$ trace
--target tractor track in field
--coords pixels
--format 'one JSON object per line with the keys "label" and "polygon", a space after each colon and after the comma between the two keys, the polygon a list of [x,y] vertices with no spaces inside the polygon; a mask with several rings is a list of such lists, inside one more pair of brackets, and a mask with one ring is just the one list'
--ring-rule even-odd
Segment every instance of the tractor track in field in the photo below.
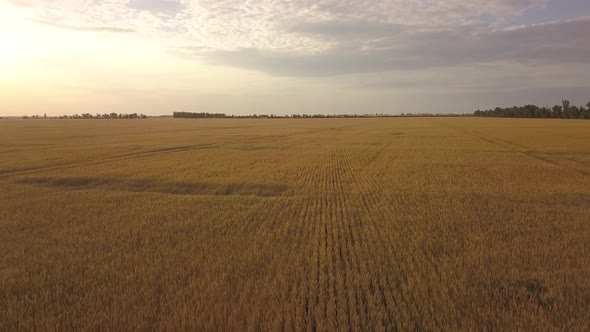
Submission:
{"label": "tractor track in field", "polygon": [[590,176],[590,171],[586,170],[588,166],[585,164],[570,158],[558,157],[555,155],[550,153],[537,151],[533,150],[526,146],[521,144],[512,142],[508,140],[488,135],[485,135],[479,132],[468,130],[461,128],[453,128],[460,132],[480,139],[496,146],[516,152],[537,160],[570,170],[585,176]]}
{"label": "tractor track in field", "polygon": [[124,161],[133,160],[144,158],[182,152],[219,147],[237,144],[254,143],[271,139],[279,139],[315,133],[332,130],[330,127],[329,129],[306,130],[307,131],[278,135],[267,135],[248,138],[242,138],[221,142],[182,146],[155,149],[144,151],[125,153],[88,160],[81,161],[58,165],[32,167],[16,170],[0,171],[0,180],[10,178],[15,176],[35,174],[48,171],[63,170],[72,169],[80,167],[93,166],[97,166]]}
{"label": "tractor track in field", "polygon": [[[368,157],[356,160],[342,150],[327,150],[320,155],[313,156],[315,166],[309,173],[302,168],[301,180],[305,187],[319,194],[316,199],[299,201],[302,220],[307,220],[308,233],[312,239],[307,250],[311,258],[310,270],[305,281],[300,286],[305,294],[301,300],[302,313],[306,321],[306,325],[312,329],[341,329],[346,326],[360,327],[374,324],[384,327],[395,323],[394,313],[397,307],[406,305],[398,302],[392,295],[398,290],[398,282],[383,272],[368,276],[365,271],[380,271],[379,266],[395,266],[395,257],[374,254],[389,251],[392,239],[381,233],[377,220],[372,217],[380,205],[378,197],[381,192],[379,180],[374,172],[377,163],[390,162],[393,155],[386,153],[392,141],[368,149]],[[374,257],[375,262],[362,259],[365,257]],[[353,189],[360,188],[360,192]]]}

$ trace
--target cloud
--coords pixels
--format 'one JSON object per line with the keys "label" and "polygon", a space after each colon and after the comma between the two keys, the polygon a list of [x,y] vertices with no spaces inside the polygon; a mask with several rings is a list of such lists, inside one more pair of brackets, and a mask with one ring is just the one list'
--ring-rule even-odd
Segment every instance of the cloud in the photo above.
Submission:
{"label": "cloud", "polygon": [[460,66],[507,61],[525,64],[564,63],[588,63],[590,56],[590,17],[565,21],[498,29],[499,23],[519,15],[529,9],[546,7],[548,0],[386,0],[377,2],[372,0],[299,0],[290,1],[258,0],[245,1],[237,0],[73,0],[31,1],[33,18],[37,22],[68,30],[119,33],[131,32],[165,41],[166,47],[176,54],[195,58],[210,64],[250,69],[283,76],[328,76],[358,73]]}
{"label": "cloud", "polygon": [[184,9],[184,5],[180,1],[176,0],[130,0],[128,6],[131,9],[142,11],[147,11],[156,14],[175,15],[179,13]]}
{"label": "cloud", "polygon": [[22,0],[3,0],[6,1],[8,3],[18,7],[32,7],[33,5],[30,1]]}
{"label": "cloud", "polygon": [[[124,29],[132,29],[142,33],[158,36],[222,50],[253,48],[263,50],[285,50],[302,53],[312,53],[326,50],[341,42],[340,37],[373,37],[394,34],[408,26],[434,27],[451,25],[455,26],[478,20],[481,16],[500,17],[511,17],[531,8],[540,8],[546,5],[548,0],[472,0],[467,2],[463,0],[386,0],[382,1],[364,0],[299,0],[287,1],[265,0],[133,0],[63,0],[41,1],[28,0],[33,12],[32,16],[37,19],[75,26],[118,26],[124,22]],[[7,0],[13,2],[26,3],[22,0]]]}
{"label": "cloud", "polygon": [[345,20],[341,21],[331,20],[332,21],[306,22],[298,22],[291,25],[285,25],[284,29],[292,33],[296,33],[315,36],[319,38],[331,38],[336,39],[346,37],[344,38],[358,37],[362,38],[366,37],[385,36],[389,36],[406,31],[406,26],[401,24],[355,20]]}
{"label": "cloud", "polygon": [[54,27],[57,28],[66,30],[79,31],[96,32],[119,33],[131,33],[136,31],[128,28],[124,28],[109,26],[81,26],[66,24],[57,22],[45,21],[47,20],[34,19],[33,22]]}
{"label": "cloud", "polygon": [[240,48],[253,48],[263,50],[285,50],[303,53],[312,53],[326,49],[329,42],[340,42],[337,37],[350,36],[373,38],[380,35],[393,33],[407,26],[435,27],[451,25],[455,26],[478,20],[483,16],[498,17],[512,17],[532,8],[541,8],[546,5],[548,0],[425,0],[387,0],[383,1],[363,0],[304,0],[286,1],[264,0],[249,1],[229,0],[185,0],[187,17],[179,21],[180,25],[191,26],[189,33],[194,39],[213,47],[224,50]]}
{"label": "cloud", "polygon": [[[375,72],[397,70],[412,70],[445,66],[459,66],[502,61],[510,61],[529,64],[590,63],[590,16],[579,19],[517,27],[500,30],[490,30],[480,26],[447,27],[444,29],[424,30],[387,25],[369,25],[366,29],[354,32],[347,26],[342,29],[337,29],[342,25],[316,25],[296,31],[312,34],[329,34],[329,38],[338,40],[338,45],[317,54],[302,54],[295,52],[276,51],[252,48],[245,48],[234,50],[213,50],[196,52],[195,55],[213,64],[233,66],[267,72],[272,74],[292,76],[317,76],[336,75],[363,72]],[[362,36],[373,35],[374,39],[357,38],[356,33]]]}

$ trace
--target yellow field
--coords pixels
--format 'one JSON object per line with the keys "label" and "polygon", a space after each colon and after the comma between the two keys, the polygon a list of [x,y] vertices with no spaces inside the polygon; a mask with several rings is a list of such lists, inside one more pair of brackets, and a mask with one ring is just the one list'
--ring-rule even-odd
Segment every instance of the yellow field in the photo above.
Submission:
{"label": "yellow field", "polygon": [[458,330],[488,329],[501,330],[590,330],[590,121],[462,118],[388,118],[384,119],[172,120],[0,120],[0,330],[162,329],[173,330]]}

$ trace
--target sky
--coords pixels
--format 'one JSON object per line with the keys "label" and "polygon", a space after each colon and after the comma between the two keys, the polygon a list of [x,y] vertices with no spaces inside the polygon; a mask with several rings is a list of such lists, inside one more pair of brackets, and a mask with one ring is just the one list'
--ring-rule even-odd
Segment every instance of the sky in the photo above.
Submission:
{"label": "sky", "polygon": [[142,113],[151,115],[170,114],[174,111],[219,112],[230,114],[270,114],[463,113],[492,107],[530,104],[555,105],[568,98],[575,105],[585,105],[590,99],[590,0],[578,0],[273,0],[0,0],[0,115],[57,115],[79,113]]}

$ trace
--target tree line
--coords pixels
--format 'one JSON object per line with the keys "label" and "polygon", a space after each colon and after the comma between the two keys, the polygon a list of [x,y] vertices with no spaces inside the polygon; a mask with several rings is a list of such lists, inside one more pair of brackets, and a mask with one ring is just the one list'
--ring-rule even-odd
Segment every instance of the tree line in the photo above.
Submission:
{"label": "tree line", "polygon": [[49,117],[45,114],[42,116],[38,115],[26,116],[22,116],[22,119],[82,119],[145,119],[149,117],[144,114],[130,113],[132,114],[118,113],[111,113],[97,114],[93,115],[89,113],[84,113],[82,114],[66,115],[54,117],[49,116]]}
{"label": "tree line", "polygon": [[367,114],[293,114],[289,115],[261,114],[237,115],[229,115],[222,113],[192,112],[173,112],[173,118],[235,118],[242,119],[246,118],[257,119],[294,118],[357,118],[393,117],[433,117],[444,116],[448,117],[465,116],[469,116],[469,114],[439,114],[424,113],[414,114],[410,113],[398,115],[390,115],[381,113]]}
{"label": "tree line", "polygon": [[198,113],[194,112],[173,112],[173,118],[224,118],[228,117],[226,114],[222,113],[214,113],[202,112]]}
{"label": "tree line", "polygon": [[[253,118],[257,119],[276,118],[363,118],[386,117],[451,117],[466,116],[489,117],[514,118],[544,118],[567,119],[590,119],[590,102],[585,106],[578,107],[573,105],[567,100],[563,100],[561,105],[556,105],[550,108],[545,106],[540,107],[535,105],[516,106],[503,108],[499,107],[487,110],[478,110],[471,114],[463,114],[419,113],[415,114],[411,113],[402,113],[401,115],[373,114],[302,114],[280,115],[271,114],[229,115],[222,113],[196,112],[173,112],[173,118]],[[112,113],[96,114],[85,113],[81,114],[67,115],[53,117],[49,117],[46,115],[21,116],[22,119],[46,119],[50,118],[57,119],[145,119],[149,117],[144,114],[133,113],[129,114],[121,113]]]}
{"label": "tree line", "polygon": [[485,110],[478,110],[474,112],[474,116],[489,117],[525,118],[545,118],[568,119],[590,119],[590,102],[585,106],[587,107],[581,106],[579,107],[571,105],[568,100],[563,100],[561,105],[556,105],[550,108],[544,106],[540,107],[534,105],[516,106],[506,108],[496,107],[495,109]]}

